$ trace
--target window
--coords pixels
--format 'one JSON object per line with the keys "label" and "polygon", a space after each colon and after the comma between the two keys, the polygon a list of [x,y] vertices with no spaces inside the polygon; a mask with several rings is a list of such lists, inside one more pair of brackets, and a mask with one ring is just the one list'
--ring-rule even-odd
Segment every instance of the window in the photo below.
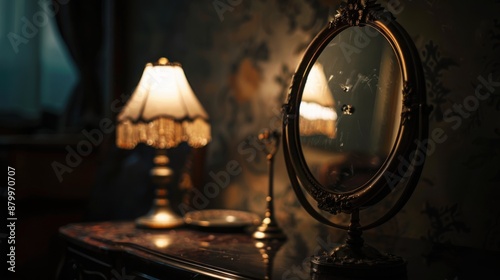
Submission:
{"label": "window", "polygon": [[75,67],[57,28],[54,11],[49,6],[50,0],[41,0],[37,1],[27,0],[0,0],[0,126],[18,129],[20,128],[40,126],[43,114],[56,115],[62,114],[74,87],[78,80],[78,72]]}

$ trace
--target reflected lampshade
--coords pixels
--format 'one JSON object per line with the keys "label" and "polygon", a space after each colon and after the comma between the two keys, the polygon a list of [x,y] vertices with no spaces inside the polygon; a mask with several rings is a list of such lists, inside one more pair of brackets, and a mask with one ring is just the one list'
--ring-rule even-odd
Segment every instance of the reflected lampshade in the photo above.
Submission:
{"label": "reflected lampshade", "polygon": [[305,85],[300,106],[300,122],[299,120],[300,130],[302,135],[324,135],[330,138],[335,138],[337,114],[334,108],[334,100],[326,79],[322,65],[318,63],[315,63],[310,72]]}

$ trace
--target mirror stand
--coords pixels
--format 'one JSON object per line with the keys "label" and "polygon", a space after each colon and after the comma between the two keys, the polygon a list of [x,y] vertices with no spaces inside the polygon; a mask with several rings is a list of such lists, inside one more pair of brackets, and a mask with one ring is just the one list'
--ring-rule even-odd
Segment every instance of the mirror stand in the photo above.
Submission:
{"label": "mirror stand", "polygon": [[342,279],[342,277],[355,278],[361,278],[380,279],[377,277],[383,277],[383,279],[406,279],[406,261],[400,257],[382,252],[364,243],[361,227],[359,221],[359,209],[354,209],[351,214],[349,228],[347,232],[348,236],[345,243],[335,248],[326,255],[314,256],[311,261],[311,270],[313,274],[313,279]]}

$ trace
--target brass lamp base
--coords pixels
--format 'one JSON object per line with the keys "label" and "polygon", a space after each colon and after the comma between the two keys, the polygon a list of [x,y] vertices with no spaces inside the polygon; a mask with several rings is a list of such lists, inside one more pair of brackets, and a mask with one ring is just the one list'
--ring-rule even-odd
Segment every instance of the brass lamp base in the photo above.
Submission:
{"label": "brass lamp base", "polygon": [[156,207],[150,211],[147,215],[140,217],[135,220],[136,226],[141,228],[162,229],[173,228],[181,226],[184,222],[183,218],[178,215],[169,208],[159,206],[161,207]]}
{"label": "brass lamp base", "polygon": [[155,229],[165,229],[177,227],[184,224],[184,219],[172,210],[168,199],[167,184],[172,181],[173,174],[173,170],[168,167],[169,160],[165,150],[157,150],[157,154],[154,159],[155,165],[150,172],[154,183],[157,185],[155,198],[152,206],[149,212],[144,216],[138,218],[135,222],[137,227]]}

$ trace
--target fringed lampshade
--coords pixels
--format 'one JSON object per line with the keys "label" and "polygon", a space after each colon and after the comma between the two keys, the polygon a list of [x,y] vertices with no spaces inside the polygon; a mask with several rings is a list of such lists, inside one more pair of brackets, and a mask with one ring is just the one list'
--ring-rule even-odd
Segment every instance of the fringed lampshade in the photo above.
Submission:
{"label": "fringed lampshade", "polygon": [[118,147],[126,149],[132,149],[141,142],[158,149],[166,149],[175,147],[182,142],[186,142],[192,147],[198,148],[207,145],[211,139],[210,132],[210,125],[208,121],[208,115],[196,97],[187,80],[181,65],[177,63],[170,63],[163,57],[156,65],[148,63],[145,68],[139,83],[130,99],[118,117],[117,136],[116,142]]}

